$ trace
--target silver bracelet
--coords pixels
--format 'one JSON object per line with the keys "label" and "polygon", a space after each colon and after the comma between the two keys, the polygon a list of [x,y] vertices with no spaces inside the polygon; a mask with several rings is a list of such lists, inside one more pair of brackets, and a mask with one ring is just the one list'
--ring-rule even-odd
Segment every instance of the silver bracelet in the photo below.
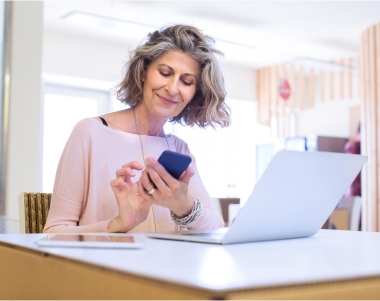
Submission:
{"label": "silver bracelet", "polygon": [[171,211],[171,217],[175,224],[183,228],[187,228],[193,224],[201,215],[202,211],[202,208],[201,203],[199,199],[193,196],[192,197],[195,202],[191,212],[190,213],[190,214],[182,218],[178,217],[175,213]]}

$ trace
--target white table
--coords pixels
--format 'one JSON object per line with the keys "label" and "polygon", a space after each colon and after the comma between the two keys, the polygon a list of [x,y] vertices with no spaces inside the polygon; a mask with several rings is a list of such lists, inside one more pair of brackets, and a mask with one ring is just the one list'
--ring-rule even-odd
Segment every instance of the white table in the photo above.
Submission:
{"label": "white table", "polygon": [[145,237],[146,245],[144,249],[135,250],[60,248],[40,248],[34,242],[46,234],[0,234],[0,299],[12,299],[44,298],[55,299],[119,299],[198,299],[227,298],[236,299],[253,298],[330,299],[341,298],[345,299],[354,298],[361,299],[380,298],[380,233],[321,230],[317,235],[308,238],[229,245],[225,246],[208,244],[150,239]]}

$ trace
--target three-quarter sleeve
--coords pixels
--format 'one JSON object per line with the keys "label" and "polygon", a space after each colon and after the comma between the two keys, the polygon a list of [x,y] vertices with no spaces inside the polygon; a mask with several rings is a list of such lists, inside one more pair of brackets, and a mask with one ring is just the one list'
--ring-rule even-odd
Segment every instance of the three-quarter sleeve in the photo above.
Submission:
{"label": "three-quarter sleeve", "polygon": [[52,200],[51,206],[46,224],[44,229],[44,233],[86,233],[107,232],[109,221],[110,223],[111,219],[106,220],[87,225],[79,226],[78,225],[82,209],[82,206],[74,203],[68,200],[63,199],[55,196]]}

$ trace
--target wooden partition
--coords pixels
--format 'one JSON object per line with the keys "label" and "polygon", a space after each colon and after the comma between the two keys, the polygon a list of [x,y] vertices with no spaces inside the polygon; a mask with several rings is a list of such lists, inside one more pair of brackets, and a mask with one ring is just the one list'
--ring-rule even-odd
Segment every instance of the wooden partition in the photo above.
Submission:
{"label": "wooden partition", "polygon": [[361,56],[360,60],[361,88],[361,93],[363,97],[362,107],[361,130],[361,153],[368,156],[368,160],[362,172],[362,192],[363,202],[362,225],[363,230],[370,231],[380,231],[379,209],[380,197],[379,181],[380,145],[380,131],[379,127],[380,115],[379,108],[380,110],[380,23],[365,30],[362,35]]}
{"label": "wooden partition", "polygon": [[[308,67],[298,66],[288,63],[264,68],[257,71],[257,87],[258,111],[258,122],[266,126],[277,125],[277,129],[273,132],[276,136],[285,138],[289,137],[290,131],[290,118],[291,114],[295,114],[314,107],[325,102],[342,99],[352,99],[352,72],[348,71],[346,72],[336,73]],[[278,79],[286,79],[290,86],[290,97],[285,101],[280,97],[278,89]],[[339,63],[349,66],[352,66],[352,59],[339,60]],[[359,61],[355,59],[357,65],[362,66]],[[338,80],[333,81],[336,74]],[[333,93],[335,89],[338,93]],[[358,73],[362,73],[361,69]],[[362,89],[358,89],[359,93]],[[272,123],[272,119],[276,121]]]}

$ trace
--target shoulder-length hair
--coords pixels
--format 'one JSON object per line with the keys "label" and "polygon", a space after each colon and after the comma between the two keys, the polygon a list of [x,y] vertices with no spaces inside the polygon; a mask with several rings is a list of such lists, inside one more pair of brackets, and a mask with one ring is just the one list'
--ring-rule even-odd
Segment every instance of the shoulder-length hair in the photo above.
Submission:
{"label": "shoulder-length hair", "polygon": [[183,124],[191,126],[197,125],[202,128],[209,126],[213,128],[217,125],[224,127],[230,125],[230,109],[225,102],[226,93],[223,76],[215,54],[222,55],[224,53],[212,47],[215,42],[213,38],[204,34],[198,29],[192,26],[180,25],[173,25],[175,26],[165,27],[152,33],[148,34],[146,42],[138,47],[130,53],[130,58],[125,67],[125,76],[123,80],[116,88],[116,93],[118,100],[131,106],[137,105],[143,99],[143,84],[141,77],[143,71],[149,68],[150,64],[157,59],[163,54],[170,51],[180,51],[189,55],[199,63],[200,69],[195,95],[180,114],[170,119],[170,122]]}

